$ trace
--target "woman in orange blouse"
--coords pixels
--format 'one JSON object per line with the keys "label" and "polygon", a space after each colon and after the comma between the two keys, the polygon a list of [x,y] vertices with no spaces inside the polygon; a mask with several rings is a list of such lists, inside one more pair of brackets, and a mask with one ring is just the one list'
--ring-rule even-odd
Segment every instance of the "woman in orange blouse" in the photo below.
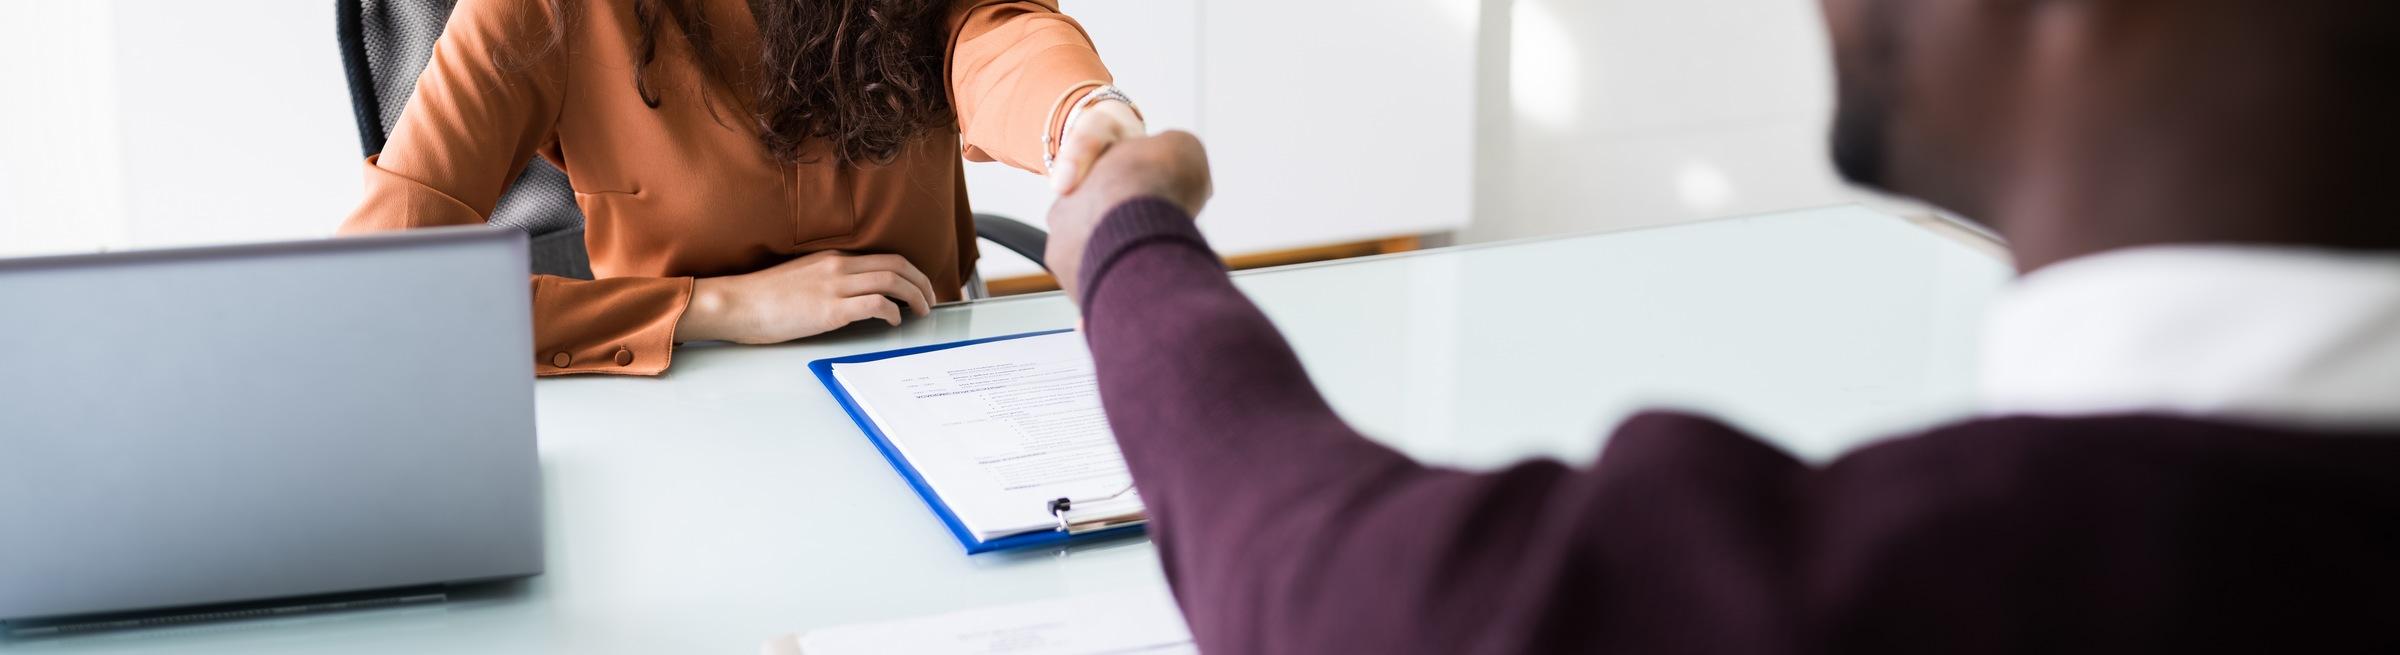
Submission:
{"label": "woman in orange blouse", "polygon": [[584,216],[594,281],[532,277],[537,373],[658,374],[668,367],[675,342],[708,340],[769,343],[805,337],[861,320],[902,321],[902,305],[922,317],[932,303],[956,299],[977,256],[960,155],[1048,175],[1064,193],[1107,145],[1144,132],[1140,117],[1114,88],[1085,32],[1048,0],[489,0],[464,0],[458,5],[384,151],[366,161],[366,196],[342,232],[483,223],[508,183],[538,154],[568,174]]}

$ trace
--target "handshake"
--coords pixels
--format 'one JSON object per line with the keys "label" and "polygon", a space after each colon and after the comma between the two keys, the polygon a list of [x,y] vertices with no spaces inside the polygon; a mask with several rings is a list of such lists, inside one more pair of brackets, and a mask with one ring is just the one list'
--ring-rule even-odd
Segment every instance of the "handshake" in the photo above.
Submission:
{"label": "handshake", "polygon": [[1080,271],[1086,245],[1095,229],[1109,211],[1127,202],[1143,198],[1160,198],[1181,207],[1186,213],[1197,216],[1213,192],[1206,154],[1198,138],[1186,132],[1170,131],[1116,142],[1101,154],[1077,184],[1053,204],[1048,217],[1049,234],[1044,259],[1071,300],[1080,303]]}

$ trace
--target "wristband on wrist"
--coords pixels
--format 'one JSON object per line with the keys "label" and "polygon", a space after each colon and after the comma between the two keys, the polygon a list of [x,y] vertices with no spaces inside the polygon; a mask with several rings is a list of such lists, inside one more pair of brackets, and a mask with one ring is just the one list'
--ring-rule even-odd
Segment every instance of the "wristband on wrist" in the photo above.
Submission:
{"label": "wristband on wrist", "polygon": [[[1063,141],[1064,135],[1070,133],[1086,109],[1104,101],[1122,102],[1133,111],[1137,119],[1145,119],[1138,105],[1127,95],[1111,84],[1101,83],[1091,92],[1084,96],[1071,108],[1057,133],[1058,137],[1054,139],[1045,122],[1045,131],[1043,135],[1043,161],[1045,172],[1053,167],[1059,140]],[[1090,84],[1080,84],[1069,90],[1069,94]]]}

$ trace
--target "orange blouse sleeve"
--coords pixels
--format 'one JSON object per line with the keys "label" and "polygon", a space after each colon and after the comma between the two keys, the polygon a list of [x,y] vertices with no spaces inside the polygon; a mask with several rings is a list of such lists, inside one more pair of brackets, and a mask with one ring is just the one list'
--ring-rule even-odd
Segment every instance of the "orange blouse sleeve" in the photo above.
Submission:
{"label": "orange blouse sleeve", "polygon": [[1076,84],[1090,80],[1113,81],[1080,23],[1059,12],[1056,0],[960,0],[952,5],[948,51],[950,95],[957,113],[966,158],[975,161],[997,161],[1041,175],[1045,172],[1043,134],[1055,139],[1070,105],[1091,89],[1073,89]]}
{"label": "orange blouse sleeve", "polygon": [[[539,151],[555,149],[555,130],[566,82],[563,47],[543,50],[551,25],[544,3],[501,0],[464,0],[456,6],[408,105],[381,154],[365,160],[365,197],[339,230],[348,233],[485,222],[503,192]],[[676,326],[691,294],[691,278],[618,278],[593,281],[534,275],[531,279],[537,375],[584,373],[656,375],[670,363]]]}

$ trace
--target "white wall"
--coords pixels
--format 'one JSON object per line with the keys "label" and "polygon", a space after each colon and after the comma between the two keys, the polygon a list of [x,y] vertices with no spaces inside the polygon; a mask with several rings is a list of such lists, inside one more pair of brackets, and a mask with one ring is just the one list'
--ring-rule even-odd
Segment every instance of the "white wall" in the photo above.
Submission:
{"label": "white wall", "polygon": [[1454,230],[1472,220],[1476,46],[1478,19],[1473,0],[1205,0],[1204,117],[1217,194],[1201,224],[1215,246],[1235,253]]}
{"label": "white wall", "polygon": [[11,7],[12,18],[0,22],[0,80],[10,89],[0,99],[0,254],[75,251],[124,242],[122,148],[117,134],[112,5],[94,2],[33,2]]}
{"label": "white wall", "polygon": [[1480,123],[1476,222],[1461,237],[1481,241],[1639,226],[1857,201],[1908,212],[1917,208],[1852,190],[1839,180],[1826,153],[1834,81],[1828,39],[1816,0],[1487,0],[1482,72],[1484,118]]}
{"label": "white wall", "polygon": [[357,203],[363,183],[357,133],[335,39],[332,3],[312,0],[239,0],[235,1],[117,0],[118,81],[129,187],[126,206],[130,236],[138,244],[170,244],[310,237],[329,234]]}
{"label": "white wall", "polygon": [[[1639,225],[1867,199],[1837,182],[1824,155],[1824,131],[1831,104],[1829,58],[1815,0],[1300,0],[1068,0],[1066,8],[1091,24],[1101,51],[1158,125],[1199,130],[1219,157],[1220,197],[1207,226],[1232,249],[1279,247],[1347,235],[1380,236],[1423,228],[1387,215],[1392,206],[1424,216],[1472,213],[1465,240],[1486,240]],[[0,254],[312,236],[331,231],[360,191],[356,146],[327,3],[275,0],[194,3],[169,0],[12,2],[10,20],[0,21],[0,78],[9,81],[0,108]],[[1413,91],[1458,103],[1443,110],[1476,121],[1472,139],[1434,149],[1469,154],[1427,158],[1410,145],[1461,133],[1389,121],[1397,98]],[[1037,220],[1048,199],[1039,180],[1015,171],[983,166],[970,172],[978,206]],[[1469,88],[1410,89],[1406,82],[1421,69],[1468,80]],[[1279,145],[1294,148],[1273,162],[1241,163],[1231,152]],[[1330,29],[1313,22],[1396,13],[1399,21]],[[1346,169],[1360,161],[1402,166],[1415,177],[1357,173]],[[1326,80],[1366,83],[1295,94],[1288,89]],[[1470,178],[1464,191],[1429,185]]]}
{"label": "white wall", "polygon": [[67,252],[144,246],[309,237],[328,234],[356,202],[361,188],[357,143],[336,48],[331,3],[265,0],[196,3],[162,0],[11,3],[12,18],[0,27],[0,79],[10,80],[10,97],[0,108],[0,253]]}
{"label": "white wall", "polygon": [[[360,187],[356,139],[333,35],[330,3],[265,0],[195,3],[164,0],[32,4],[36,20],[10,21],[12,48],[34,56],[12,57],[9,79],[35,79],[35,93],[69,96],[57,104],[0,107],[10,146],[5,155],[12,199],[0,207],[0,252],[42,252],[318,236],[328,233],[356,202]],[[1158,126],[1192,129],[1210,137],[1220,169],[1218,207],[1206,227],[1222,247],[1238,252],[1453,229],[1468,220],[1475,0],[1317,0],[1299,9],[1275,0],[1072,0],[1066,9],[1086,19],[1111,66]],[[1046,184],[1032,175],[980,165],[969,174],[976,205],[1039,223],[1049,202]],[[1295,110],[1330,99],[1375,97],[1398,105],[1375,112],[1312,116]]]}

